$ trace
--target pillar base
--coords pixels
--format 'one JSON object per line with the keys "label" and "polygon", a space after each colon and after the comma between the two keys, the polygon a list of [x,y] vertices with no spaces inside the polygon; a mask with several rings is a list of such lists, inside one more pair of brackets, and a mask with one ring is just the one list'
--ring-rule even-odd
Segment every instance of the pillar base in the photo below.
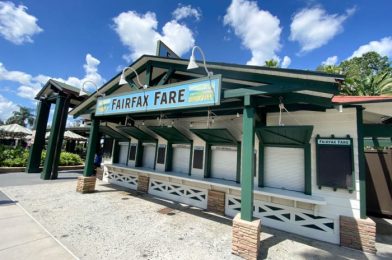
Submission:
{"label": "pillar base", "polygon": [[207,210],[218,214],[223,215],[225,214],[225,192],[213,190],[209,190],[208,193],[208,197]]}
{"label": "pillar base", "polygon": [[350,217],[344,216],[340,216],[340,245],[342,246],[351,248],[374,254],[376,253],[375,243],[376,235],[376,225],[374,221],[369,218],[365,219],[358,219]]}
{"label": "pillar base", "polygon": [[104,179],[103,178],[103,172],[104,172],[103,168],[99,167],[97,167],[96,170],[96,178],[100,180]]}
{"label": "pillar base", "polygon": [[261,220],[257,219],[252,221],[248,221],[242,220],[239,212],[233,220],[232,239],[232,254],[237,255],[245,259],[257,259],[260,249],[260,240],[261,224]]}
{"label": "pillar base", "polygon": [[138,180],[137,191],[144,192],[144,193],[148,193],[149,183],[149,178],[148,176],[138,175]]}
{"label": "pillar base", "polygon": [[84,177],[86,176],[79,176],[78,179],[76,191],[82,193],[90,193],[95,191],[96,177],[94,176]]}

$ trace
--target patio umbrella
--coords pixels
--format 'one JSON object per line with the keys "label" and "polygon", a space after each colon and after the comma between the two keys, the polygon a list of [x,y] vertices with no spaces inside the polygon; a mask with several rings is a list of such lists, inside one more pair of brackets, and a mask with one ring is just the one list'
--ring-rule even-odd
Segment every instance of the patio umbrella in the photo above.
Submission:
{"label": "patio umbrella", "polygon": [[[71,131],[68,130],[64,132],[64,140],[70,140],[81,141],[85,141],[88,139],[84,137]],[[50,132],[47,132],[45,136],[46,139],[48,139],[50,135]]]}
{"label": "patio umbrella", "polygon": [[32,135],[32,131],[29,129],[20,125],[16,124],[11,124],[7,125],[4,125],[0,126],[0,137],[3,138],[22,138],[27,136]]}

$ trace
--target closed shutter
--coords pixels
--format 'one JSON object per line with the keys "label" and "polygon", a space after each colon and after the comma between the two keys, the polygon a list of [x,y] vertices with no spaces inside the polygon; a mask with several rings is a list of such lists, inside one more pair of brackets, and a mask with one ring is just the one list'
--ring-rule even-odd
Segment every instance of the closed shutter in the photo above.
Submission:
{"label": "closed shutter", "polygon": [[264,161],[265,165],[264,180],[265,186],[275,188],[304,192],[305,175],[304,172],[304,149],[300,148],[265,147],[265,157]]}
{"label": "closed shutter", "polygon": [[236,181],[237,158],[237,152],[235,149],[228,147],[212,147],[211,162],[211,177],[214,178]]}
{"label": "closed shutter", "polygon": [[155,144],[143,144],[143,167],[152,169],[154,168],[155,152]]}
{"label": "closed shutter", "polygon": [[119,145],[120,146],[119,149],[119,163],[122,164],[126,164],[127,162],[128,153],[128,149],[129,143],[127,142],[120,142]]}
{"label": "closed shutter", "polygon": [[173,146],[173,155],[172,168],[173,172],[186,173],[190,172],[189,171],[190,150],[190,146]]}

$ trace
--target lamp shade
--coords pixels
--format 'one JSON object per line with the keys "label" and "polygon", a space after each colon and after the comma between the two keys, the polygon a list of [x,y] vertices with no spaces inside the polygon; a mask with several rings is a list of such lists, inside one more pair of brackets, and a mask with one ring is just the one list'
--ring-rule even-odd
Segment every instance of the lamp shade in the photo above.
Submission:
{"label": "lamp shade", "polygon": [[90,94],[86,92],[83,87],[80,89],[79,96],[85,96]]}
{"label": "lamp shade", "polygon": [[119,85],[123,85],[128,84],[128,83],[125,78],[124,72],[123,70],[123,74],[122,72],[119,82]]}
{"label": "lamp shade", "polygon": [[193,54],[190,58],[189,63],[187,68],[188,70],[197,68],[199,67],[196,62],[195,59],[194,55]]}

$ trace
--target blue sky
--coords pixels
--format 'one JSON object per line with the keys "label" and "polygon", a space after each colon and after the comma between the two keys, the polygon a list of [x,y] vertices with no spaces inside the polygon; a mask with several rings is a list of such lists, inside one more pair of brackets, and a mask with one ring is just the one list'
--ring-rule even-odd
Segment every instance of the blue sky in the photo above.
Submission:
{"label": "blue sky", "polygon": [[156,39],[162,39],[185,59],[189,57],[192,46],[197,45],[204,50],[207,60],[221,62],[262,65],[266,59],[274,58],[279,60],[282,67],[313,70],[322,63],[333,64],[368,51],[373,50],[392,58],[392,37],[390,13],[392,9],[392,2],[388,0],[359,1],[276,0],[253,1],[237,0],[215,1],[107,1],[87,0],[81,1],[27,0],[25,1],[0,1],[0,119],[4,120],[20,105],[35,108],[34,95],[49,78],[54,78],[79,87],[87,80],[92,80],[99,86],[143,53],[154,53]]}

